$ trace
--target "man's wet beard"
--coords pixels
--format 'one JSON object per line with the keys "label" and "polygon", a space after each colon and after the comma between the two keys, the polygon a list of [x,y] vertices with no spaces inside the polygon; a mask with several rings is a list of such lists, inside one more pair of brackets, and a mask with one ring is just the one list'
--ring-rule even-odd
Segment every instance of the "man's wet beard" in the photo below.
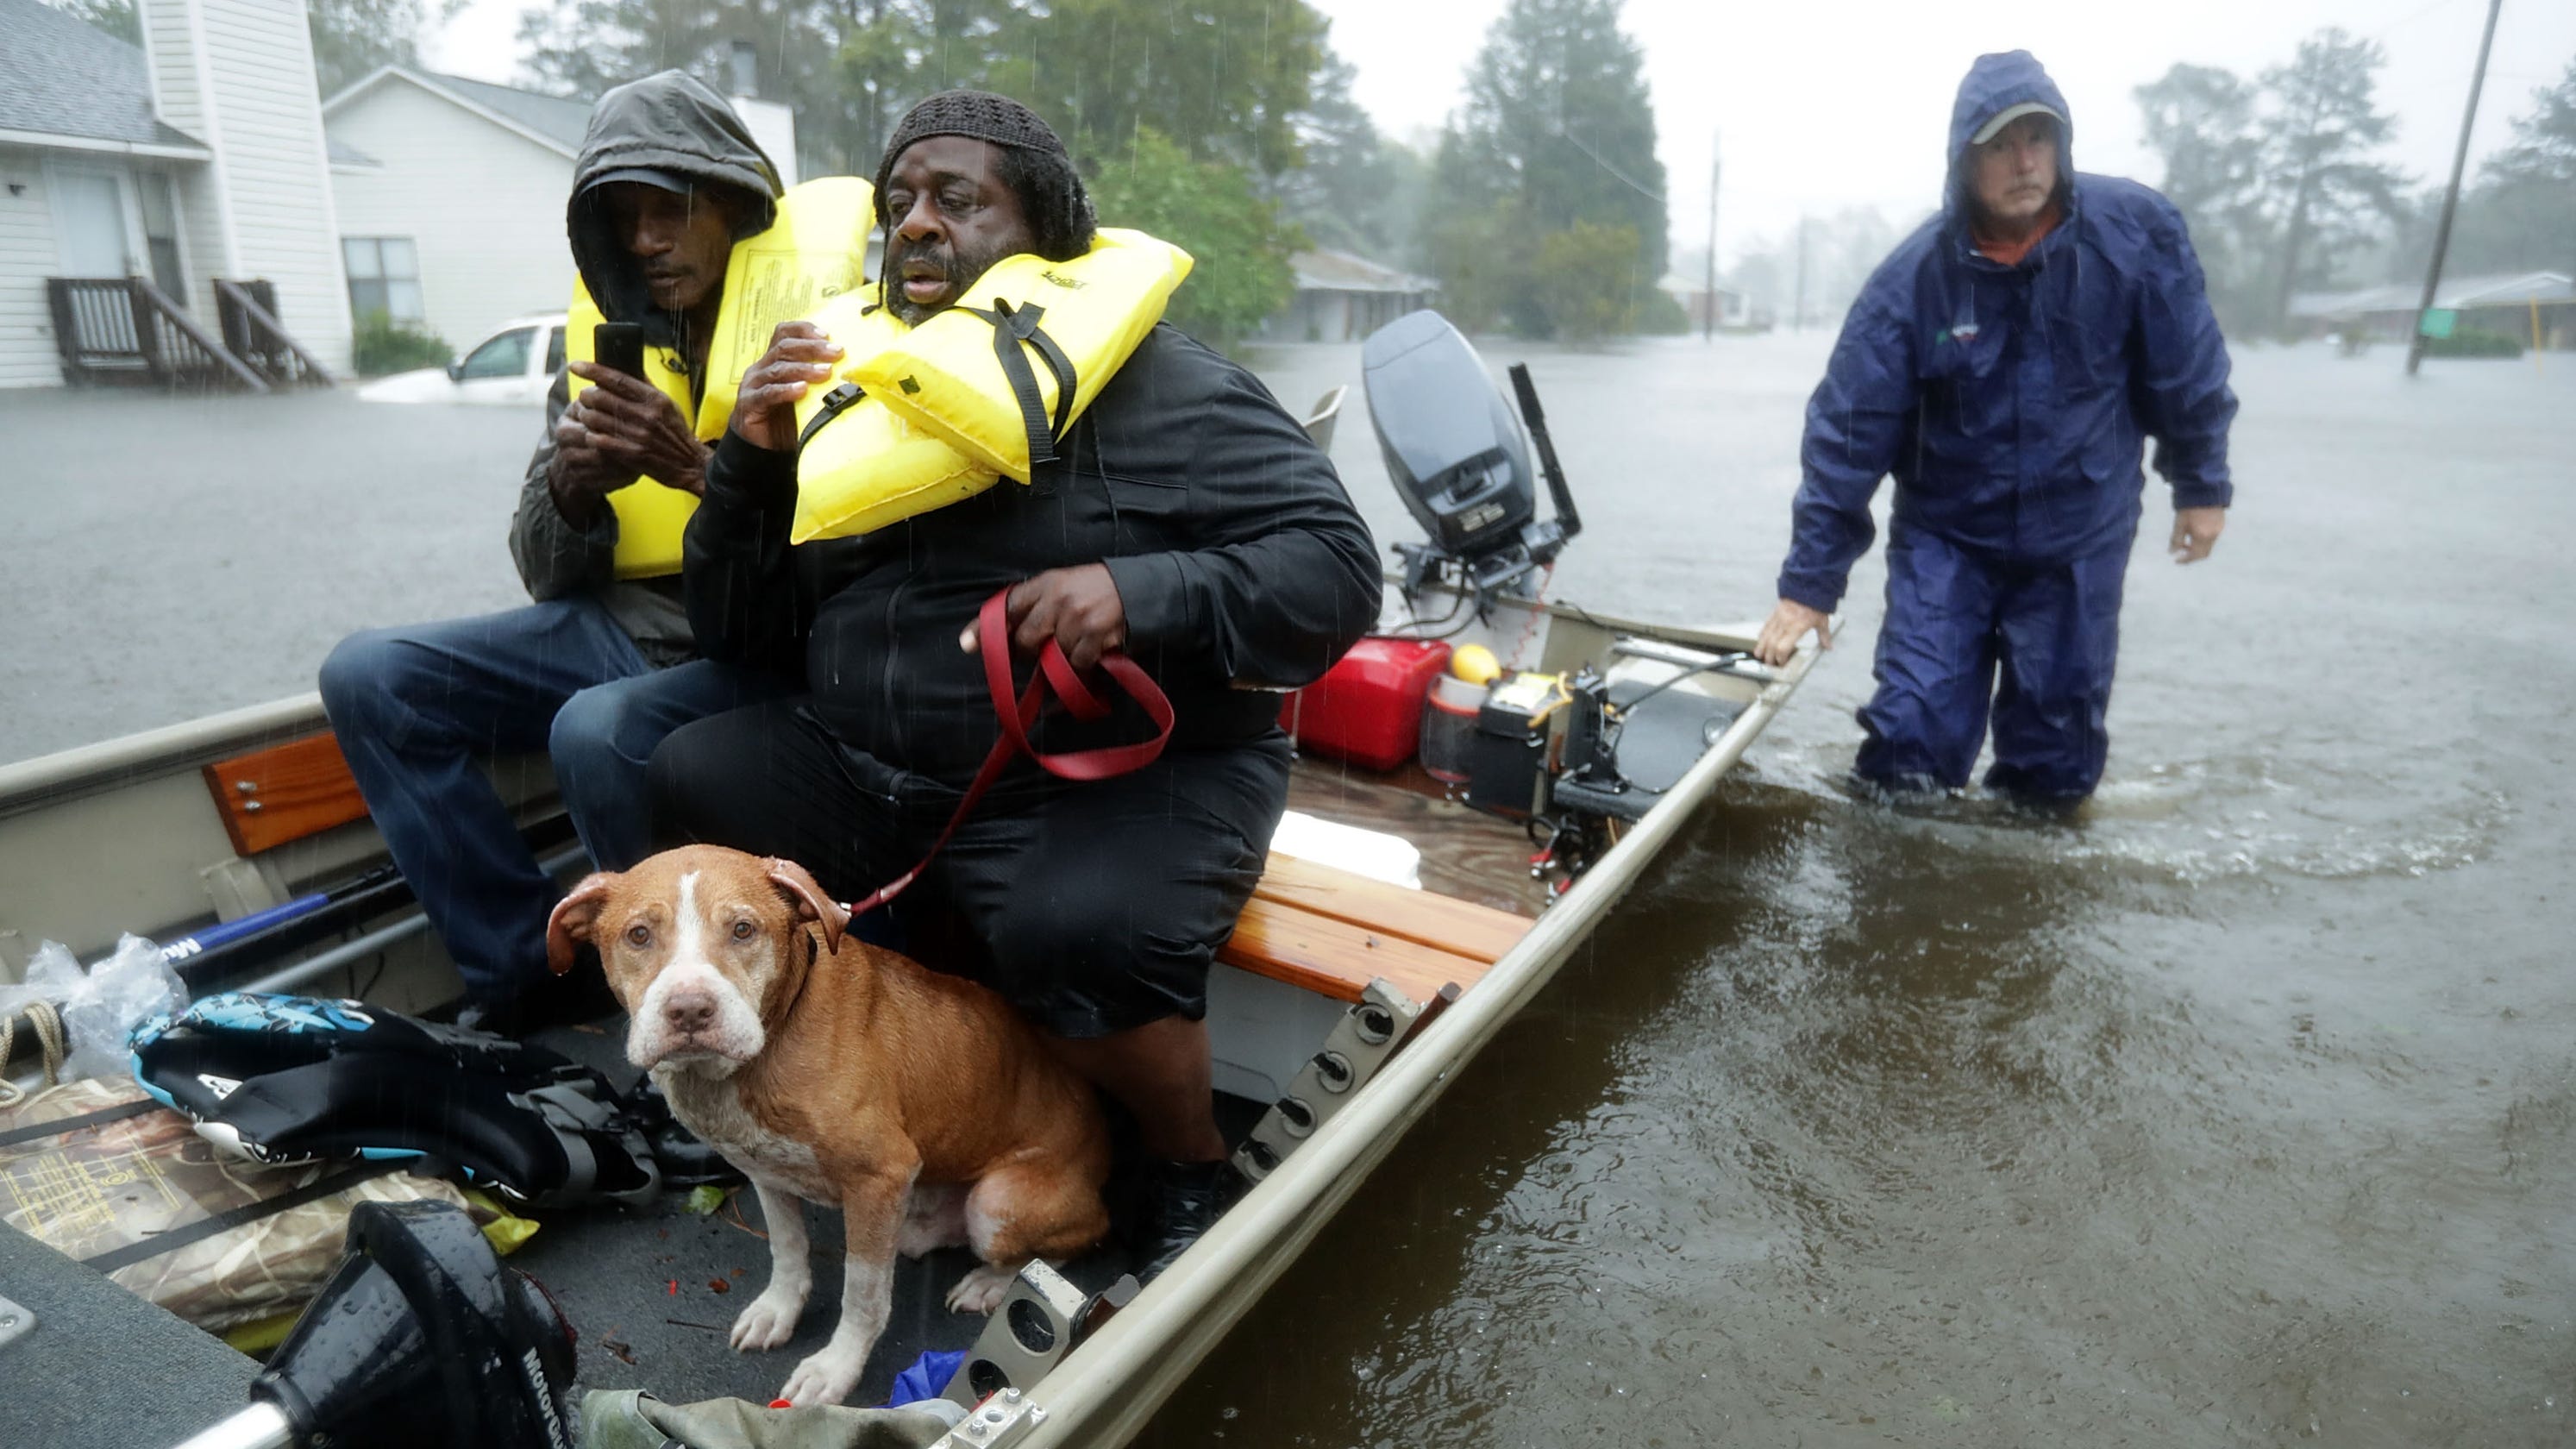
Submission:
{"label": "man's wet beard", "polygon": [[[971,258],[951,248],[944,251],[928,247],[909,247],[888,255],[884,298],[887,309],[908,325],[917,325],[960,300],[968,289],[1000,256]],[[914,303],[905,293],[905,268],[915,261],[926,261],[938,267],[947,285],[946,300],[933,306]]]}

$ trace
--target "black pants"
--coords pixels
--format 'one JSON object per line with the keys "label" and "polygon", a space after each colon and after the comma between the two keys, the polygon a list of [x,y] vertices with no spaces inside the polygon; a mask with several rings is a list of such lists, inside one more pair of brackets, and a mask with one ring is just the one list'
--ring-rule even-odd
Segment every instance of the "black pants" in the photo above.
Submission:
{"label": "black pants", "polygon": [[[889,908],[925,963],[971,975],[994,987],[1044,1029],[1067,1038],[1095,1038],[1175,1015],[1204,1018],[1207,971],[1264,869],[1267,842],[1285,808],[1290,756],[1283,736],[1223,749],[1173,750],[1138,773],[1079,785],[1052,779],[1023,764],[982,801],[923,877]],[[839,900],[865,896],[918,862],[957,805],[958,790],[842,746],[800,699],[747,707],[693,723],[671,734],[653,756],[650,773],[656,834],[664,844],[706,842],[798,861]],[[928,950],[942,915],[963,925],[966,952]]]}

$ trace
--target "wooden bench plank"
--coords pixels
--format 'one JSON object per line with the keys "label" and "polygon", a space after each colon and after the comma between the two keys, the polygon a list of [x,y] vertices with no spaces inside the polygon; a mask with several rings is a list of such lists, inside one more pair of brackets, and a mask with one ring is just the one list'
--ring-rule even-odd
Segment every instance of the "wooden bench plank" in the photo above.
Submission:
{"label": "wooden bench plank", "polygon": [[1491,964],[1287,904],[1257,896],[1246,907],[1229,942],[1218,951],[1219,961],[1345,1002],[1358,1002],[1369,980],[1382,976],[1410,999],[1427,1002],[1447,983],[1471,988]]}
{"label": "wooden bench plank", "polygon": [[1408,889],[1326,865],[1272,853],[1254,897],[1293,907],[1489,964],[1508,952],[1536,924],[1528,918],[1426,890]]}
{"label": "wooden bench plank", "polygon": [[326,731],[267,749],[207,764],[202,771],[233,847],[246,857],[366,817],[366,806],[333,735]]}

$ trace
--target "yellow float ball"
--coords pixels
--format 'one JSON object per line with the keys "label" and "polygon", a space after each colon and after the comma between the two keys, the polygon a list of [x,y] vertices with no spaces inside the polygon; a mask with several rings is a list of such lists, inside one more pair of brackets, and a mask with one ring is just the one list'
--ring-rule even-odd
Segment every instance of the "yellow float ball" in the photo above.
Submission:
{"label": "yellow float ball", "polygon": [[1468,644],[1453,651],[1449,669],[1457,678],[1473,684],[1488,684],[1501,673],[1500,663],[1491,649],[1481,644]]}

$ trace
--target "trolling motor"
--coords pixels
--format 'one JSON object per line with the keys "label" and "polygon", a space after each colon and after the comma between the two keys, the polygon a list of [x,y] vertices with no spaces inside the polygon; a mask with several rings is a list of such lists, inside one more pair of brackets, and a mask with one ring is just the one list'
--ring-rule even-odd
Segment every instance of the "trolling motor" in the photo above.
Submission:
{"label": "trolling motor", "polygon": [[[1525,364],[1510,368],[1519,406],[1517,419],[1468,341],[1439,313],[1422,309],[1372,333],[1362,347],[1363,386],[1390,480],[1430,542],[1395,545],[1408,603],[1428,584],[1443,583],[1479,604],[1499,591],[1519,586],[1558,555],[1582,528]],[[1539,520],[1525,423],[1554,505],[1552,518]]]}
{"label": "trolling motor", "polygon": [[367,1203],[351,1211],[348,1253],[311,1307],[251,1386],[251,1406],[183,1443],[178,1449],[316,1449],[336,1443],[406,1449],[474,1444],[479,1449],[572,1449],[572,1431],[564,1401],[576,1366],[573,1332],[542,1289],[524,1275],[503,1267],[467,1214],[449,1203]]}

